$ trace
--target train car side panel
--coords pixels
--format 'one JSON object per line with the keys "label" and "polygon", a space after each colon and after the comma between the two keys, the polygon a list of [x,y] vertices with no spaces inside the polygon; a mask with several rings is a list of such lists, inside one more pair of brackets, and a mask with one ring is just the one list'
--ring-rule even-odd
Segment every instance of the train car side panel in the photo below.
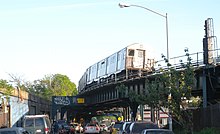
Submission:
{"label": "train car side panel", "polygon": [[125,63],[126,59],[126,48],[125,48],[121,50],[116,54],[118,55],[117,58],[117,72],[124,70],[125,70],[125,65],[126,61]]}
{"label": "train car side panel", "polygon": [[110,75],[115,73],[117,68],[117,53],[114,53],[114,54],[108,57],[107,60],[107,74]]}
{"label": "train car side panel", "polygon": [[98,65],[97,67],[98,64],[97,63],[95,64],[90,67],[89,76],[89,82],[92,82],[96,80],[97,78],[97,73]]}
{"label": "train car side panel", "polygon": [[87,75],[86,79],[86,83],[87,85],[90,81],[90,66],[86,71],[86,77]]}
{"label": "train car side panel", "polygon": [[106,68],[107,62],[105,58],[104,60],[103,60],[99,62],[98,63],[98,75],[97,73],[98,77],[102,77],[106,75]]}

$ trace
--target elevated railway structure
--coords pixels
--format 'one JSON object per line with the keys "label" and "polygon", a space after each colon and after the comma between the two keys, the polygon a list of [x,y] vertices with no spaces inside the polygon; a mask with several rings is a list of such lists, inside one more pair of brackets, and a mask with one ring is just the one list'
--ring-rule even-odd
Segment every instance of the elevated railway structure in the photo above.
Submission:
{"label": "elevated railway structure", "polygon": [[[195,87],[197,88],[193,90],[194,93],[198,92],[198,95],[202,90],[202,94],[205,102],[205,104],[207,99],[205,96],[210,94],[205,93],[207,89],[211,89],[216,92],[218,87],[220,56],[216,38],[214,35],[214,31],[213,22],[212,18],[208,18],[205,22],[205,35],[203,39],[203,52],[199,52],[190,54],[188,53],[188,49],[185,49],[186,55],[174,57],[169,59],[164,58],[164,59],[157,61],[153,58],[154,59],[150,58],[148,50],[137,44],[132,45],[125,48],[103,60],[89,67],[86,72],[82,77],[79,82],[79,96],[83,96],[88,100],[88,104],[97,104],[111,101],[111,104],[114,100],[119,102],[119,93],[115,88],[118,84],[122,83],[128,87],[128,90],[133,90],[139,93],[141,93],[144,88],[145,80],[153,76],[157,73],[159,73],[161,68],[165,70],[168,68],[166,60],[177,70],[186,69],[182,65],[187,63],[189,61],[187,58],[191,59],[191,64],[195,69],[196,74],[195,78],[197,82]],[[103,72],[108,75],[111,75],[106,77]],[[213,101],[216,98],[211,97]],[[117,71],[119,67],[120,71]],[[113,60],[115,62],[110,62]],[[112,68],[114,69],[112,72]]]}
{"label": "elevated railway structure", "polygon": [[[80,92],[79,96],[85,98],[88,105],[92,105],[90,106],[94,108],[94,106],[100,109],[110,108],[116,106],[127,106],[126,99],[124,101],[124,98],[120,98],[119,92],[117,88],[116,87],[117,85],[122,84],[126,85],[128,90],[132,90],[136,92],[141,94],[142,93],[144,88],[145,88],[145,81],[151,77],[154,77],[155,74],[158,73],[160,68],[167,69],[167,66],[162,66],[164,61],[161,61],[157,62],[158,67],[152,72],[147,73],[145,72],[140,72],[131,74],[128,76],[123,76],[123,78],[120,78],[109,81],[107,81],[100,83],[91,83],[93,84],[87,86],[85,90],[82,92]],[[203,59],[203,52],[200,52],[196,53],[190,54],[190,56],[193,60],[192,61],[192,65],[195,69],[196,77],[195,75],[196,82],[195,89],[193,89],[192,93],[197,96],[198,95],[202,97],[204,92],[203,89],[207,91],[207,101],[209,104],[218,102],[220,97],[219,95],[220,91],[220,58],[218,57],[213,57],[213,64],[204,64]],[[184,64],[183,58],[187,57],[184,55],[185,56],[174,57],[169,60],[173,63],[171,67],[173,67],[179,70],[185,69],[182,65],[183,62]],[[203,82],[204,76],[205,74],[206,87],[204,87]],[[182,63],[178,63],[175,61],[179,61],[182,60]],[[217,49],[213,51],[219,51]],[[197,58],[192,58],[192,57],[196,57]]]}
{"label": "elevated railway structure", "polygon": [[[128,98],[123,98],[120,94],[119,89],[116,87],[121,84],[126,86],[126,92],[130,91],[134,91],[138,94],[142,94],[145,88],[146,80],[152,78],[160,72],[161,67],[165,70],[169,69],[165,61],[168,60],[172,67],[180,71],[186,68],[182,65],[187,63],[187,58],[191,58],[191,64],[195,69],[195,78],[196,80],[195,87],[191,93],[195,96],[201,96],[203,99],[203,107],[210,105],[215,104],[220,102],[220,57],[219,53],[220,49],[218,49],[217,45],[217,41],[214,35],[213,28],[212,19],[208,18],[205,22],[205,35],[203,39],[203,52],[191,53],[193,54],[186,53],[186,55],[179,56],[168,59],[164,59],[157,61],[148,57],[146,59],[146,51],[139,46],[137,49],[132,46],[129,46],[126,48],[89,67],[83,75],[79,83],[79,93],[76,98],[84,98],[84,103],[80,109],[80,113],[78,110],[78,115],[82,114],[91,113],[101,110],[106,110],[111,109],[117,107],[121,107],[125,109],[126,116],[125,119],[130,117],[127,117],[131,112],[128,107],[132,105],[129,103]],[[142,61],[141,66],[135,66],[136,62],[134,61]],[[104,72],[110,72],[110,75],[104,76]],[[115,70],[111,70],[111,67],[118,68]],[[70,109],[71,107],[64,106]],[[137,55],[134,54],[136,51]],[[115,58],[117,60],[115,63]],[[107,69],[106,71],[102,69]],[[69,111],[70,113],[74,111]],[[119,71],[116,70],[119,68]],[[124,61],[120,60],[123,59]],[[61,107],[63,106],[59,105]]]}
{"label": "elevated railway structure", "polygon": [[[117,85],[124,84],[127,88],[127,90],[134,90],[137,94],[141,94],[145,88],[145,84],[147,79],[154,77],[155,74],[159,73],[161,68],[165,70],[168,69],[167,63],[164,61],[169,59],[169,63],[177,70],[182,70],[186,68],[182,65],[187,63],[187,58],[191,58],[191,65],[195,68],[196,80],[195,87],[191,93],[195,96],[201,96],[203,99],[203,107],[205,107],[212,104],[219,103],[220,95],[220,58],[219,51],[217,44],[217,40],[214,34],[213,20],[209,17],[205,22],[205,35],[203,39],[203,52],[199,52],[190,54],[186,52],[186,55],[179,56],[168,59],[163,59],[159,61],[154,61],[156,60],[150,58],[143,60],[143,68],[147,67],[147,69],[138,68],[134,69],[126,68],[128,66],[134,64],[134,58],[129,55],[131,51],[128,48],[126,57],[125,64],[128,64],[119,74],[111,75],[111,77],[103,78],[99,77],[98,80],[94,80],[89,83],[84,83],[83,87],[80,87],[78,96],[85,98],[88,110],[90,108],[96,110],[109,109],[113,107],[128,107],[129,105],[127,98],[122,98],[117,88],[116,89]],[[102,61],[97,64],[97,67],[102,67],[104,61]],[[133,60],[130,65],[130,58]],[[88,77],[88,71],[86,75],[83,75]],[[107,64],[107,67],[111,65],[112,64]],[[145,53],[142,57],[146,57]],[[105,61],[109,61],[108,57]],[[140,51],[140,48],[136,50]],[[139,53],[137,57],[140,57]],[[93,68],[94,65],[90,67]],[[84,79],[86,78],[82,77]]]}

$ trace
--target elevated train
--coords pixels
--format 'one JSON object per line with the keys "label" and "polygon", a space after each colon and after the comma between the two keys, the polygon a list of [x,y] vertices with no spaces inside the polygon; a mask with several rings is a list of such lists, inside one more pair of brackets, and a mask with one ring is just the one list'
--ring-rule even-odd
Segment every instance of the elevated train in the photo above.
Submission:
{"label": "elevated train", "polygon": [[119,51],[100,61],[94,64],[88,68],[86,70],[79,81],[78,86],[78,90],[79,94],[86,91],[87,88],[98,84],[114,82],[120,80],[126,79],[128,78],[140,76],[147,73],[152,72],[153,67],[155,62],[150,50],[146,49],[145,49],[143,45],[138,43],[134,43],[124,48]]}

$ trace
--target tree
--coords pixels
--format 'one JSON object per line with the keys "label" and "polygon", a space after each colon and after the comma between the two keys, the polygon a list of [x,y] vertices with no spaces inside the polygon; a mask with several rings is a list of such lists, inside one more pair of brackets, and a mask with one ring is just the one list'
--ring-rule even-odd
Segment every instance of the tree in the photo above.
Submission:
{"label": "tree", "polygon": [[149,105],[153,109],[157,109],[164,110],[161,108],[167,108],[171,112],[173,120],[174,120],[183,127],[186,133],[191,133],[193,124],[192,119],[192,110],[190,110],[190,106],[197,107],[200,105],[201,101],[199,97],[196,98],[192,96],[191,92],[195,85],[195,81],[194,74],[195,69],[193,67],[191,62],[192,60],[188,52],[188,49],[185,49],[187,59],[187,63],[185,65],[181,60],[180,63],[183,69],[178,70],[173,66],[169,63],[165,56],[161,56],[167,64],[167,68],[161,68],[158,73],[157,73],[152,76],[147,76],[146,80],[145,87],[143,94],[138,94],[133,91],[129,91],[124,85],[120,85],[116,87],[119,91],[121,97],[129,98],[130,106],[133,107],[140,104],[145,104]]}
{"label": "tree", "polygon": [[0,82],[0,91],[1,91],[3,95],[5,95],[8,100],[9,97],[12,93],[13,89],[12,85],[11,85],[5,80],[1,79]]}
{"label": "tree", "polygon": [[17,75],[13,74],[9,74],[9,75],[11,78],[10,82],[14,84],[13,85],[17,87],[18,90],[26,90],[25,84],[23,83],[25,83],[23,78],[22,77],[22,76]]}
{"label": "tree", "polygon": [[45,75],[44,79],[36,80],[32,83],[27,83],[26,85],[28,93],[29,92],[39,96],[48,100],[51,100],[51,97],[54,96],[72,96],[77,94],[77,92],[76,85],[70,81],[70,80],[66,75],[57,74],[53,75]]}
{"label": "tree", "polygon": [[43,98],[49,100],[51,100],[52,95],[53,97],[53,92],[50,86],[49,85],[49,81],[45,79],[39,79],[41,80],[36,80],[32,83],[26,85],[28,88],[28,92]]}
{"label": "tree", "polygon": [[[171,66],[171,64],[167,63],[168,68],[166,69],[161,69],[158,75],[155,75],[155,78],[151,81],[147,80],[145,88],[147,93],[147,97],[142,97],[143,102],[141,103],[145,103],[153,107],[157,107],[161,109],[161,107],[163,107],[168,108],[171,112],[173,119],[175,118],[182,127],[188,132],[192,132],[192,125],[193,127],[192,118],[192,112],[193,111],[189,110],[190,104],[191,106],[189,99],[190,101],[193,97],[191,93],[191,92],[194,87],[195,80],[194,75],[194,69],[191,64],[191,60],[192,60],[188,53],[188,50],[185,50],[187,58],[187,63],[185,64],[181,62],[182,70],[176,70],[176,68]],[[196,104],[199,105],[199,103]]]}
{"label": "tree", "polygon": [[77,92],[76,85],[72,82],[70,80],[66,75],[57,74],[53,75],[53,76],[51,80],[51,87],[53,91],[53,95],[56,96],[72,96],[77,94]]}

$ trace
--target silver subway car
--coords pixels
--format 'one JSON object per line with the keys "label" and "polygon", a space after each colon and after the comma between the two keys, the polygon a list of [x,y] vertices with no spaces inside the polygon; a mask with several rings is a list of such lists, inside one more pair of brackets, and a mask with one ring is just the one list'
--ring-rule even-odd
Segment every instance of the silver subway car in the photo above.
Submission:
{"label": "silver subway car", "polygon": [[109,83],[115,81],[132,78],[142,76],[145,72],[145,74],[151,72],[154,65],[154,56],[153,58],[151,54],[150,56],[150,50],[145,49],[142,44],[135,43],[128,46],[115,53],[104,59],[94,64],[88,68],[79,81],[78,88],[79,93],[86,91],[86,88],[96,85],[105,83]]}

